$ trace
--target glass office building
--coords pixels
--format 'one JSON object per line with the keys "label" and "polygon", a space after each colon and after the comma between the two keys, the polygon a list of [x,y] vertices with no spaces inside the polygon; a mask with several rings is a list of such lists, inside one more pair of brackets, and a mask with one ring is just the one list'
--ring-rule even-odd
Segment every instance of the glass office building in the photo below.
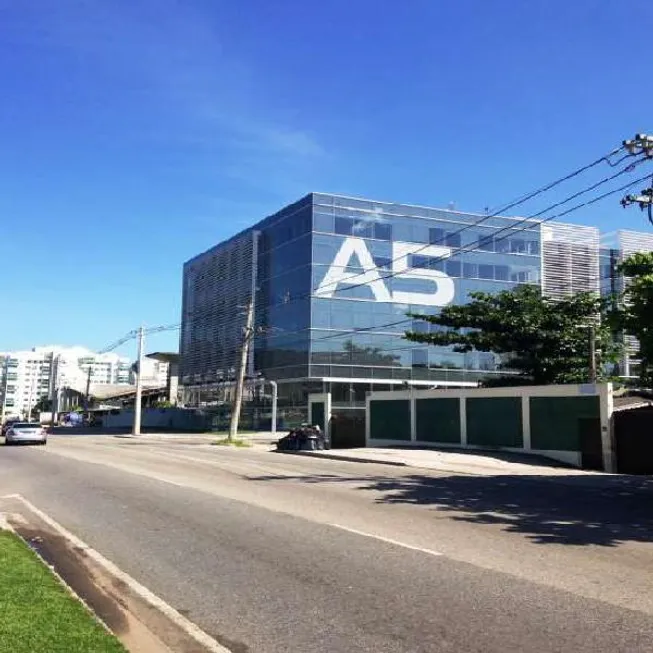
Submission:
{"label": "glass office building", "polygon": [[600,290],[600,259],[599,232],[595,228],[506,217],[491,217],[440,209],[313,193],[184,264],[180,379],[192,403],[211,404],[212,390],[230,382],[237,367],[247,305],[253,296],[256,331],[249,357],[248,374],[278,381],[280,404],[305,410],[307,393],[331,390],[334,405],[360,407],[367,391],[412,385],[429,387],[476,385],[482,377],[509,373],[505,361],[492,353],[455,353],[451,348],[419,345],[402,338],[406,330],[427,330],[430,325],[410,318],[407,314],[430,314],[450,304],[464,304],[474,290],[493,293],[525,283],[540,284],[546,294],[557,297],[580,291]]}

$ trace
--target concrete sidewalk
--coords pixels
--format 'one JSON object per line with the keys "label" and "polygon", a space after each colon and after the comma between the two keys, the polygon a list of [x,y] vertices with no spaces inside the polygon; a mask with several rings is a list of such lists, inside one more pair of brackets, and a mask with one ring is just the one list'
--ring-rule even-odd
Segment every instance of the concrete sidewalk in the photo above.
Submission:
{"label": "concrete sidewalk", "polygon": [[[136,436],[130,433],[112,434],[114,438],[148,441],[158,441],[179,442],[189,444],[207,444],[226,438],[227,434],[222,432],[186,433],[161,432],[157,433],[146,433]],[[269,445],[276,444],[277,440],[285,433],[275,435],[270,432],[257,432],[255,433],[246,433],[238,434],[237,438],[253,445]]]}
{"label": "concrete sidewalk", "polygon": [[339,449],[324,451],[283,452],[294,454],[334,460],[414,467],[463,474],[488,475],[517,475],[568,476],[572,475],[587,476],[611,476],[602,472],[596,472],[565,466],[561,463],[538,456],[531,456],[506,452],[460,451],[428,449],[388,448],[373,448]]}

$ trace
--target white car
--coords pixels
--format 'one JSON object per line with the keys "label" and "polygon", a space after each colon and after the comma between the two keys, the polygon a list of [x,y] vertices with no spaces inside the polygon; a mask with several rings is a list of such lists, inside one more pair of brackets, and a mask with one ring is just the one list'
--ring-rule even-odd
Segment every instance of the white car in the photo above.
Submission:
{"label": "white car", "polygon": [[13,423],[5,434],[5,445],[23,443],[46,444],[47,440],[47,431],[40,423],[20,422]]}

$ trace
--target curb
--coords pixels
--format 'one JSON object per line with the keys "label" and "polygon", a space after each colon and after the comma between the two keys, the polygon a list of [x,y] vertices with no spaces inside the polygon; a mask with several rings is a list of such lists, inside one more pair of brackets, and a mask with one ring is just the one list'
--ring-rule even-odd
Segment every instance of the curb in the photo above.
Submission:
{"label": "curb", "polygon": [[285,451],[276,451],[275,453],[287,454],[311,457],[320,459],[337,460],[347,462],[353,462],[384,465],[402,467],[411,467],[408,463],[398,461],[372,460],[368,458],[352,456],[346,456],[310,451]]}

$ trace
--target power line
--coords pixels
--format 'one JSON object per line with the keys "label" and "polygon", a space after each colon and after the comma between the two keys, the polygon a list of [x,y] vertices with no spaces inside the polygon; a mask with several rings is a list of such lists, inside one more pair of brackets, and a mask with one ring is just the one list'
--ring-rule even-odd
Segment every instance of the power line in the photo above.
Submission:
{"label": "power line", "polygon": [[[611,176],[599,181],[587,188],[574,194],[563,200],[555,203],[533,215],[516,221],[510,225],[500,229],[493,235],[495,244],[526,230],[530,228],[531,224],[525,224],[533,219],[578,197],[632,170],[643,161],[638,161]],[[598,202],[614,194],[629,188],[648,178],[648,174],[643,177],[591,199],[573,206],[564,211],[547,217],[537,222],[537,226],[561,217]],[[431,258],[431,264],[443,261],[457,255],[474,251],[478,249],[478,244],[460,248],[445,256]],[[388,324],[362,328],[362,332],[394,326],[399,323],[392,322]],[[162,328],[164,330],[180,329],[182,325],[178,324]],[[305,329],[280,334],[285,336],[305,332]],[[390,273],[379,277],[383,279],[393,277],[398,273]],[[353,284],[343,289],[360,287],[367,284]],[[496,235],[508,231],[504,236],[497,239]],[[295,297],[292,301],[298,301],[306,297]],[[346,333],[357,333],[356,329]],[[526,225],[520,228],[514,228],[522,224]],[[332,335],[325,338],[337,337],[336,334]],[[311,292],[307,297],[314,296]],[[314,342],[322,340],[317,338]],[[296,340],[291,342],[300,342]]]}
{"label": "power line", "polygon": [[[530,225],[516,231],[515,226],[524,224],[541,216],[546,213],[575,199],[622,175],[632,171],[638,165],[645,160],[641,160],[630,165],[616,173],[599,181],[583,190],[573,194],[562,200],[553,204],[538,212],[516,221],[499,229],[491,235],[496,243],[496,235],[506,231],[513,233],[526,230]],[[453,250],[445,255],[430,257],[432,263],[445,260],[462,253],[473,251],[478,248],[478,244],[471,246],[461,247],[457,250]],[[340,292],[367,285],[367,283],[360,283],[338,288],[340,282],[336,281],[324,287],[335,286],[334,292]],[[475,228],[482,221],[478,221],[467,226],[446,236],[447,238],[464,232],[471,228]],[[379,275],[379,281],[395,277],[404,271],[392,271],[384,275]],[[411,253],[414,255],[430,247],[436,243],[428,243]],[[568,213],[562,213],[537,222],[533,227],[538,226],[542,223]],[[354,278],[366,273],[362,272],[349,278]],[[488,218],[497,216],[487,216]],[[395,262],[397,258],[390,262]],[[629,184],[628,187],[634,184]]]}
{"label": "power line", "polygon": [[[446,244],[447,239],[479,226],[491,219],[497,217],[504,217],[500,215],[508,210],[517,206],[543,193],[568,180],[577,176],[604,161],[608,161],[608,157],[620,151],[624,146],[613,151],[608,155],[604,156],[536,190],[529,193],[521,198],[511,202],[494,212],[453,232],[447,234],[443,238],[437,239],[424,245],[421,249],[413,253],[417,253],[431,246]],[[535,218],[545,212],[577,197],[582,192],[571,196],[561,202],[548,207],[542,211],[527,217],[526,220]],[[596,187],[611,180],[629,171],[630,165],[621,171],[610,177],[606,178],[597,184],[588,188],[583,192],[588,192]],[[365,273],[359,273],[350,278],[360,276]],[[339,282],[335,282],[326,286],[333,285],[337,286]],[[394,259],[389,262],[393,263],[399,259]],[[628,154],[629,157],[634,155]]]}
{"label": "power line", "polygon": [[116,341],[101,350],[97,353],[102,354],[109,353],[123,344],[134,338],[138,335],[138,330],[132,330]]}
{"label": "power line", "polygon": [[[446,239],[478,226],[495,217],[500,217],[500,214],[541,194],[563,183],[604,162],[614,166],[626,158],[640,154],[640,152],[631,148],[628,154],[620,159],[617,163],[611,164],[610,158],[625,148],[630,141],[624,141],[621,146],[564,176],[553,181],[517,199],[510,202],[497,211],[463,227],[457,231],[447,234],[445,238],[435,240],[424,245],[421,249],[422,251],[431,246],[445,243]],[[283,304],[299,301],[313,296],[314,288],[307,293],[296,297],[289,301],[283,302]],[[335,286],[334,293],[356,287],[368,284],[364,283],[338,289],[339,281],[331,284],[327,284],[326,289],[331,285]],[[205,310],[203,309],[186,313],[185,317],[190,317]],[[365,275],[366,271],[349,276],[349,280]],[[616,175],[601,182],[605,183],[616,176],[629,170],[625,169]],[[535,215],[539,215],[561,204],[556,204]],[[574,195],[564,201],[569,201],[579,195]],[[388,263],[392,265],[398,259],[393,259]],[[588,192],[597,186],[592,186],[584,192]],[[381,278],[387,278],[395,274],[391,274]],[[421,250],[417,250],[414,254]]]}
{"label": "power line", "polygon": [[[566,210],[543,219],[539,224],[543,224],[557,218],[562,217],[583,208],[594,204],[610,196],[623,191],[639,183],[648,178],[647,175],[620,187],[609,191],[586,201],[573,206]],[[387,327],[394,326],[398,324],[411,321],[412,318],[384,325],[365,327],[335,334],[321,338],[313,339],[312,342],[318,342],[335,337],[342,337],[342,333],[353,334],[363,331],[368,331],[381,329]],[[495,239],[494,243],[503,241],[510,236],[528,229],[528,225],[519,229],[515,230],[499,239]],[[281,334],[287,336],[304,332],[309,329],[304,329]],[[301,342],[299,339],[291,342]],[[345,298],[341,301],[348,301]],[[600,277],[596,280],[601,281]],[[523,220],[528,220],[528,217]]]}
{"label": "power line", "polygon": [[[534,197],[580,174],[604,161],[613,167],[634,154],[629,154],[621,158],[615,163],[610,162],[609,158],[623,149],[625,145],[614,150],[609,154],[558,179],[508,204],[495,214],[485,216],[474,223],[469,224],[455,232],[446,235],[446,239],[473,228],[505,211]],[[638,161],[611,176],[603,179],[587,188],[551,205],[539,212],[508,225],[493,234],[494,242],[499,242],[505,238],[496,239],[496,235],[506,231],[513,235],[529,228],[530,224],[520,229],[514,229],[518,225],[523,224],[588,192],[634,169],[642,161]],[[560,216],[566,215],[583,207],[594,203],[616,192],[628,188],[642,180],[638,180],[623,187],[600,196],[590,201],[578,205],[568,210],[540,221],[534,227]],[[431,257],[431,264],[447,259],[459,254],[474,251],[479,245],[474,245],[460,248],[449,253],[445,256]],[[181,328],[182,324],[175,324],[152,328],[150,332],[177,330]],[[354,284],[337,289],[338,284],[336,281],[334,292],[346,290],[366,285],[367,283]],[[293,302],[314,296],[314,288],[308,293],[289,300]],[[380,277],[380,279],[392,278],[401,272],[391,272]],[[425,249],[437,243],[437,241],[424,245],[420,250],[416,250],[413,254]],[[185,317],[189,317],[205,311],[199,310],[186,313]],[[362,276],[363,272],[350,277]],[[119,346],[124,340],[114,346]],[[131,337],[136,336],[134,331]],[[384,328],[381,326],[373,328]]]}
{"label": "power line", "polygon": [[[556,186],[577,176],[598,165],[603,162],[605,162],[612,167],[619,165],[625,159],[635,155],[634,153],[629,153],[622,157],[616,162],[611,162],[610,158],[625,148],[625,141],[620,147],[616,148],[609,153],[578,169],[561,178],[554,181],[532,192],[513,200],[506,206],[497,210],[502,212],[527,201],[538,195],[551,189]],[[492,213],[496,213],[493,209]]]}

